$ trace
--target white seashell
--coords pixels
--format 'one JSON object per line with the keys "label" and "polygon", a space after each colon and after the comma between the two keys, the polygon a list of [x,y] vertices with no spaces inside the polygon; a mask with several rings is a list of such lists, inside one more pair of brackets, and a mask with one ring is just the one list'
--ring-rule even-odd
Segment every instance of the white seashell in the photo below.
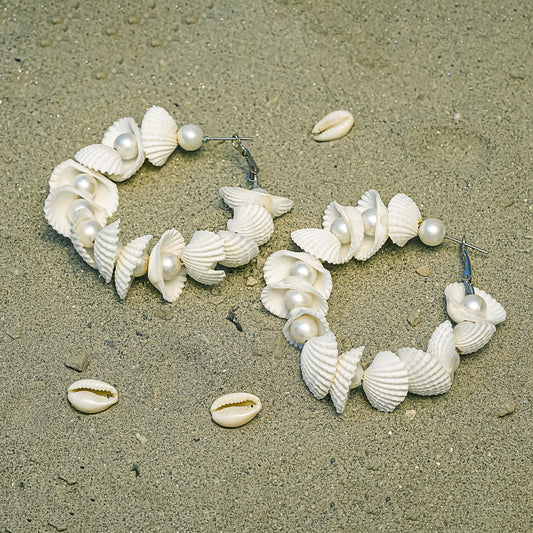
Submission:
{"label": "white seashell", "polygon": [[80,226],[89,221],[94,221],[95,219],[94,214],[89,209],[84,209],[74,212],[70,230],[70,239],[75,249],[86,263],[93,268],[97,268],[94,258],[94,250],[93,246],[85,246],[83,240],[80,236],[79,231]]}
{"label": "white seashell", "polygon": [[362,261],[367,260],[379,250],[387,240],[388,236],[388,212],[377,191],[372,189],[363,194],[361,198],[358,202],[357,208],[365,221],[365,214],[372,213],[372,218],[375,218],[375,224],[371,225],[371,229],[365,226],[364,238],[355,253],[355,259]]}
{"label": "white seashell", "polygon": [[153,106],[147,110],[143,118],[141,126],[141,141],[144,152],[146,156],[153,165],[159,166],[163,165],[178,146],[178,128],[176,123],[167,111],[161,107],[157,106]]}
{"label": "white seashell", "polygon": [[310,338],[325,335],[329,328],[328,324],[324,315],[312,309],[306,308],[296,308],[291,313],[289,318],[283,328],[282,333],[290,344],[299,348],[302,348],[306,341]]}
{"label": "white seashell", "polygon": [[231,428],[242,426],[251,420],[258,414],[262,407],[260,400],[256,395],[243,392],[238,393],[233,393],[225,395],[217,399],[211,406],[210,411],[213,421],[221,426]]}
{"label": "white seashell", "polygon": [[102,141],[102,145],[108,146],[114,149],[117,137],[124,134],[128,134],[134,137],[137,147],[137,152],[134,158],[127,159],[121,158],[125,169],[124,173],[118,176],[115,175],[111,178],[115,181],[120,182],[127,180],[140,169],[144,162],[145,158],[144,152],[142,146],[141,133],[133,118],[129,117],[124,117],[114,122],[105,133]]}
{"label": "white seashell", "polygon": [[133,240],[120,250],[117,258],[115,272],[115,287],[120,298],[124,299],[131,285],[132,279],[145,274],[148,268],[148,261],[149,257],[146,253],[146,249],[150,240],[152,239],[152,235],[144,235]]}
{"label": "white seashell", "polygon": [[317,141],[331,141],[345,136],[351,129],[354,123],[354,117],[348,111],[338,110],[329,113],[315,125],[312,131],[313,139]]}
{"label": "white seashell", "polygon": [[272,195],[260,188],[256,188],[250,190],[239,187],[233,187],[227,186],[219,189],[219,194],[230,208],[234,209],[237,205],[248,204],[258,204],[265,208],[273,218],[280,216],[288,212],[293,207],[294,202],[287,198]]}
{"label": "white seashell", "polygon": [[363,370],[360,361],[364,350],[364,346],[352,349],[342,354],[338,357],[337,366],[334,379],[330,389],[330,395],[338,414],[343,414],[349,394],[350,389],[360,386],[363,374]]}
{"label": "white seashell", "polygon": [[119,238],[119,227],[120,219],[117,220],[103,228],[97,235],[94,242],[94,261],[99,272],[108,284],[111,280],[116,260],[118,254]]}
{"label": "white seashell", "polygon": [[73,160],[69,159],[59,164],[53,171],[49,181],[49,186],[51,191],[66,185],[76,188],[77,181],[81,176],[88,175],[93,182],[95,190],[89,193],[83,189],[78,189],[84,198],[90,199],[92,202],[105,210],[107,216],[111,216],[118,208],[119,200],[118,190],[116,184],[101,174],[80,164]]}
{"label": "white seashell", "polygon": [[425,352],[414,348],[403,348],[398,350],[398,356],[402,362],[407,366],[409,382],[409,392],[414,394],[427,396],[443,394],[449,390],[452,384],[452,379],[449,372],[443,366],[439,360]]}
{"label": "white seashell", "polygon": [[111,147],[100,144],[95,144],[84,147],[75,154],[75,158],[78,162],[87,167],[106,174],[114,180],[120,181],[119,177],[126,172],[126,168],[118,152]]}
{"label": "white seashell", "polygon": [[487,344],[490,340],[496,329],[496,326],[490,322],[486,321],[480,321],[474,322],[464,321],[457,324],[453,330],[455,348],[458,350],[461,355],[464,355],[476,352]]}
{"label": "white seashell", "polygon": [[237,267],[245,265],[252,259],[258,255],[259,249],[255,242],[247,237],[227,230],[221,230],[216,233],[224,242],[224,251],[225,257],[223,261],[218,261],[223,265],[229,267]]}
{"label": "white seashell", "polygon": [[320,400],[326,396],[334,380],[337,367],[338,354],[336,337],[333,332],[327,331],[324,335],[311,338],[305,343],[302,350],[300,363],[302,376],[308,388],[315,397]]}
{"label": "white seashell", "polygon": [[301,249],[321,260],[333,264],[338,264],[342,263],[341,250],[342,245],[339,239],[327,230],[315,228],[305,228],[291,232],[291,238]]}
{"label": "white seashell", "polygon": [[79,411],[91,414],[101,412],[107,409],[118,401],[118,392],[113,386],[101,381],[90,379],[84,379],[75,382],[69,387],[67,393],[68,399],[72,406]]}
{"label": "white seashell", "polygon": [[[176,300],[182,292],[186,279],[186,270],[181,268],[181,263],[179,256],[185,246],[185,242],[181,234],[172,227],[164,233],[154,247],[150,255],[148,266],[148,276],[150,281],[161,293],[166,301],[172,302]],[[171,274],[164,275],[163,262],[165,257],[171,257],[175,258],[177,266],[176,271]]]}
{"label": "white seashell", "polygon": [[452,324],[447,320],[439,325],[434,331],[428,343],[427,349],[427,353],[431,356],[437,359],[452,378],[455,371],[458,367],[460,362],[460,358],[455,348]]}
{"label": "white seashell", "polygon": [[[262,291],[261,296],[261,300],[265,308],[273,314],[281,318],[288,319],[292,308],[305,306],[312,309],[326,317],[328,306],[327,302],[323,295],[309,284],[304,281],[294,278],[287,281],[283,280],[274,284],[267,285]],[[305,304],[296,305],[301,301],[305,301]]]}
{"label": "white seashell", "polygon": [[265,208],[257,204],[241,204],[235,206],[233,219],[228,220],[227,225],[228,230],[252,239],[259,246],[267,242],[274,232],[274,225],[272,217]]}
{"label": "white seashell", "polygon": [[421,213],[416,203],[407,195],[401,193],[395,195],[390,201],[388,205],[388,233],[391,240],[397,245],[402,247],[412,238],[418,236],[418,232],[419,226],[422,221]]}
{"label": "white seashell", "polygon": [[377,354],[369,367],[364,371],[362,380],[363,388],[368,399],[372,406],[380,411],[387,412],[392,412],[405,398],[408,392],[408,387],[409,383],[407,366],[392,352],[386,351]]}
{"label": "white seashell", "polygon": [[506,313],[503,307],[492,297],[487,293],[480,289],[474,287],[474,293],[482,298],[486,304],[486,313],[479,315],[462,305],[465,295],[464,284],[457,282],[448,285],[445,290],[447,302],[447,314],[457,323],[464,321],[476,322],[482,320],[490,322],[495,325],[504,321],[506,317]]}
{"label": "white seashell", "polygon": [[194,232],[190,242],[183,249],[179,256],[185,267],[187,274],[200,283],[210,285],[221,282],[225,276],[225,271],[221,270],[213,270],[214,266],[225,258],[224,247],[224,242],[218,235],[209,231],[202,230]]}
{"label": "white seashell", "polygon": [[268,285],[274,285],[282,281],[290,283],[295,279],[309,282],[326,300],[329,298],[332,288],[332,281],[330,272],[324,268],[321,262],[313,256],[304,252],[295,252],[287,250],[279,250],[268,257],[263,268],[265,283]]}

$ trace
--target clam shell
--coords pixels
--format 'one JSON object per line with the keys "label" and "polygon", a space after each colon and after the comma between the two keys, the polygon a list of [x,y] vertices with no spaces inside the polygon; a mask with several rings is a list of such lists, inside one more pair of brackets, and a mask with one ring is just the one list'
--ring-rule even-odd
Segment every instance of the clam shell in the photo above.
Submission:
{"label": "clam shell", "polygon": [[119,238],[119,227],[120,219],[117,220],[103,228],[96,236],[94,244],[94,261],[99,272],[108,284],[111,280],[116,260],[118,254]]}
{"label": "clam shell", "polygon": [[118,152],[111,147],[101,144],[95,144],[84,147],[75,154],[75,158],[78,162],[87,167],[106,174],[113,180],[121,181],[119,177],[126,173],[126,168]]}
{"label": "clam shell", "polygon": [[165,280],[163,275],[162,260],[162,256],[166,254],[174,255],[178,257],[186,244],[181,234],[172,227],[164,233],[154,247],[150,255],[148,267],[148,276],[150,281],[161,293],[166,301],[172,302],[176,300],[182,292],[186,279],[186,273],[184,269],[180,269],[176,277],[169,280]]}
{"label": "clam shell", "polygon": [[329,204],[325,210],[323,218],[323,229],[330,231],[333,224],[338,218],[342,218],[348,228],[350,235],[350,243],[346,244],[341,243],[340,254],[342,263],[349,261],[354,255],[356,251],[360,246],[362,242],[364,234],[364,229],[363,220],[358,209],[352,206],[344,206],[334,201]]}
{"label": "clam shell", "polygon": [[361,198],[358,202],[357,209],[362,215],[367,209],[372,209],[376,210],[377,220],[374,237],[365,234],[360,245],[355,252],[355,259],[362,261],[367,260],[379,250],[387,240],[388,236],[388,211],[381,199],[379,194],[376,190],[372,189],[363,194]]}
{"label": "clam shell", "polygon": [[237,267],[245,265],[252,259],[258,255],[259,249],[255,241],[245,236],[226,230],[221,230],[216,233],[224,242],[224,252],[225,256],[224,260],[218,262],[223,265],[229,267]]}
{"label": "clam shell", "polygon": [[219,425],[225,427],[232,428],[241,426],[245,424],[255,417],[260,411],[262,406],[259,398],[253,394],[242,392],[225,395],[217,399],[211,406],[210,411],[213,421]]}
{"label": "clam shell", "polygon": [[445,292],[447,303],[447,314],[457,323],[464,321],[476,322],[482,320],[490,322],[495,325],[504,321],[506,317],[506,313],[502,305],[487,293],[480,289],[474,287],[474,293],[480,296],[484,299],[487,306],[487,311],[485,316],[479,316],[463,306],[462,302],[465,296],[464,285],[458,282],[450,284],[446,287]]}
{"label": "clam shell", "polygon": [[93,212],[83,209],[85,210],[76,211],[73,217],[70,230],[70,238],[74,248],[86,263],[93,268],[97,268],[94,258],[94,247],[87,248],[83,245],[78,235],[78,230],[77,232],[78,225],[88,218],[92,220],[95,218]]}
{"label": "clam shell", "polygon": [[233,219],[228,220],[227,225],[228,230],[239,234],[249,238],[255,242],[259,246],[267,242],[274,232],[274,225],[272,217],[265,208],[257,204],[241,204],[235,206]]}
{"label": "clam shell", "polygon": [[364,346],[352,349],[340,355],[338,358],[335,376],[330,388],[330,395],[335,407],[337,414],[343,414],[349,394],[350,389],[359,386],[361,382],[363,371],[360,361],[364,350]]}
{"label": "clam shell", "polygon": [[329,113],[316,124],[312,130],[313,138],[316,141],[331,141],[345,136],[351,129],[354,123],[354,118],[350,112],[343,110],[337,110]]}
{"label": "clam shell", "polygon": [[167,111],[161,107],[157,106],[153,106],[148,109],[143,118],[141,126],[141,142],[145,155],[153,165],[158,166],[163,165],[178,146],[178,128],[176,123]]}
{"label": "clam shell", "polygon": [[456,348],[460,354],[464,355],[476,352],[487,344],[490,340],[496,329],[496,326],[490,322],[486,321],[471,322],[467,321],[464,321],[457,324],[453,330],[454,342]]}
{"label": "clam shell", "polygon": [[362,381],[364,391],[368,399],[372,406],[380,411],[387,412],[392,412],[405,398],[408,392],[408,387],[409,383],[407,366],[392,352],[386,351],[377,354],[369,367],[364,371]]}
{"label": "clam shell", "polygon": [[221,270],[213,270],[214,266],[225,258],[224,247],[224,241],[218,235],[209,231],[202,230],[194,232],[190,242],[184,247],[179,256],[185,266],[187,274],[200,283],[211,285],[221,282],[225,276],[225,271]]}
{"label": "clam shell", "polygon": [[118,392],[113,386],[101,381],[90,379],[85,379],[74,382],[68,389],[67,396],[69,401],[74,408],[81,412],[91,414],[101,412],[107,409],[118,401]]}
{"label": "clam shell", "polygon": [[304,344],[297,342],[294,338],[291,331],[291,326],[296,319],[303,317],[310,319],[316,324],[317,330],[317,336],[325,335],[329,328],[328,324],[324,315],[312,309],[306,308],[297,308],[292,310],[289,318],[283,328],[282,333],[290,344],[299,348],[302,348]]}
{"label": "clam shell", "polygon": [[338,357],[337,342],[333,332],[327,331],[324,335],[311,338],[305,344],[302,350],[300,364],[302,376],[307,386],[313,395],[319,400],[323,398],[327,395],[335,377]]}
{"label": "clam shell", "polygon": [[419,226],[422,221],[421,213],[416,203],[407,195],[401,193],[395,195],[390,201],[388,205],[388,233],[391,240],[397,245],[402,247],[412,238],[418,236],[418,232]]}
{"label": "clam shell", "polygon": [[83,174],[87,174],[93,177],[96,181],[96,187],[95,191],[91,196],[84,192],[79,192],[85,197],[105,211],[107,216],[111,216],[118,208],[119,200],[118,190],[116,184],[101,174],[80,164],[70,158],[56,166],[53,171],[49,181],[49,186],[51,191],[67,184],[73,188],[78,177]]}
{"label": "clam shell", "polygon": [[424,351],[413,348],[403,348],[398,350],[398,356],[402,362],[407,366],[409,382],[409,392],[414,394],[427,396],[443,394],[449,390],[452,384],[452,379],[449,372],[443,367],[439,360],[433,357]]}
{"label": "clam shell", "polygon": [[455,371],[458,367],[460,362],[460,358],[455,348],[453,329],[451,323],[447,320],[439,325],[434,331],[428,343],[427,349],[427,353],[438,360],[446,371],[449,373],[452,378]]}
{"label": "clam shell", "polygon": [[287,198],[272,195],[263,189],[257,188],[250,190],[239,187],[233,187],[227,186],[219,189],[219,194],[230,208],[234,209],[236,206],[244,204],[257,204],[265,208],[273,218],[280,216],[288,212],[293,207],[294,202]]}
{"label": "clam shell", "polygon": [[115,272],[115,287],[120,298],[124,299],[131,285],[133,277],[135,277],[135,272],[143,258],[146,257],[145,268],[140,269],[146,273],[148,266],[148,257],[146,254],[146,249],[150,240],[152,239],[152,235],[144,235],[133,240],[120,250],[117,258]]}
{"label": "clam shell", "polygon": [[341,243],[339,239],[327,230],[315,228],[305,228],[291,232],[291,238],[301,249],[321,260],[333,264],[340,264],[343,262],[341,254]]}
{"label": "clam shell", "polygon": [[282,281],[291,283],[294,278],[291,274],[291,269],[298,263],[304,263],[310,267],[314,273],[315,279],[311,286],[320,293],[326,300],[329,298],[332,288],[332,281],[330,272],[324,268],[321,262],[310,254],[303,252],[295,252],[287,250],[280,250],[270,255],[266,261],[263,269],[265,282],[268,285],[274,285]]}

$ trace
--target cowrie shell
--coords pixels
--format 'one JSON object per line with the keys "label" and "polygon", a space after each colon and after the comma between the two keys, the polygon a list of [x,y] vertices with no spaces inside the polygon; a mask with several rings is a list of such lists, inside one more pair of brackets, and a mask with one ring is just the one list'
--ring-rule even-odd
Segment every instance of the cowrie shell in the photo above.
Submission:
{"label": "cowrie shell", "polygon": [[349,132],[354,123],[354,118],[350,112],[343,110],[338,110],[329,113],[315,125],[312,131],[313,139],[320,142],[323,141],[329,141],[341,138]]}
{"label": "cowrie shell", "polygon": [[261,409],[261,403],[258,397],[252,394],[243,392],[226,394],[214,401],[210,409],[213,421],[221,426],[230,428],[242,426],[255,417]]}
{"label": "cowrie shell", "polygon": [[118,401],[118,392],[113,386],[101,381],[90,379],[85,379],[74,382],[68,389],[68,399],[72,406],[82,412],[91,414],[103,411],[113,405]]}

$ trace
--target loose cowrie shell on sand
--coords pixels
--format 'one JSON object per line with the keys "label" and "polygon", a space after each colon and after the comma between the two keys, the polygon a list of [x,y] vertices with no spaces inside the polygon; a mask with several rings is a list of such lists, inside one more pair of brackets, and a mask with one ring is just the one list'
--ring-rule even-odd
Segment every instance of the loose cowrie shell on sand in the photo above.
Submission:
{"label": "loose cowrie shell on sand", "polygon": [[74,382],[68,389],[68,399],[73,407],[82,412],[91,414],[100,412],[105,410],[114,404],[118,401],[118,392],[113,386],[101,381],[90,379],[85,379]]}
{"label": "loose cowrie shell on sand", "polygon": [[354,118],[350,112],[343,110],[338,110],[329,113],[315,125],[312,131],[313,139],[317,141],[329,141],[341,138],[349,132],[354,123]]}
{"label": "loose cowrie shell on sand", "polygon": [[248,422],[256,416],[262,408],[261,403],[258,397],[252,394],[243,392],[226,394],[214,401],[210,409],[211,415],[214,422],[221,426],[230,428],[242,426]]}

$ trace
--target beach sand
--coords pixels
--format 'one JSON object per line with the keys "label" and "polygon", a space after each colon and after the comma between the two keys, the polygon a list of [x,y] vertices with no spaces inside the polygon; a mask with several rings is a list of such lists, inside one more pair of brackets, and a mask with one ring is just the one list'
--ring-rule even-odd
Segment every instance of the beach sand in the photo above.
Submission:
{"label": "beach sand", "polygon": [[[529,531],[531,527],[531,255],[532,249],[531,6],[523,2],[417,2],[219,1],[126,3],[89,1],[41,2],[4,2],[1,12],[0,176],[3,216],[0,246],[2,285],[0,373],[0,532],[240,531]],[[414,198],[425,217],[442,218],[451,234],[489,250],[489,255],[471,252],[474,283],[500,301],[508,313],[486,348],[463,357],[450,392],[436,397],[409,396],[390,415],[373,409],[360,388],[352,391],[343,415],[337,415],[330,399],[315,400],[301,379],[298,351],[280,334],[285,321],[268,313],[260,303],[265,258],[278,249],[299,250],[289,236],[294,229],[320,226],[324,209],[332,200],[354,206],[363,192],[375,188],[386,203],[400,191]],[[131,115],[138,123],[151,105],[163,106],[180,124],[197,123],[207,135],[250,135],[247,145],[260,168],[259,181],[269,192],[295,200],[291,212],[275,220],[275,234],[248,266],[229,270],[222,284],[210,287],[188,280],[178,301],[167,303],[145,277],[135,282],[124,301],[45,221],[43,207],[52,170],[83,147],[98,142],[113,120]],[[435,327],[446,319],[444,287],[461,279],[463,262],[459,246],[448,241],[433,249],[414,239],[401,249],[389,241],[370,260],[329,267],[334,281],[327,318],[342,351],[365,344],[364,367],[379,351],[411,346],[424,349]],[[119,185],[120,199],[121,241],[177,227],[187,242],[198,228],[218,232],[233,214],[220,203],[220,186],[245,186],[247,165],[229,143],[210,143],[194,154],[178,150],[161,169],[146,162],[135,177]],[[209,407],[217,397],[236,390],[255,393],[264,404],[261,413],[244,427],[226,430],[212,423]],[[104,413],[84,416],[67,403],[67,386],[81,378],[101,379],[118,388],[120,401]],[[346,137],[326,144],[312,141],[310,130],[328,111],[347,108],[355,117],[354,127]],[[420,266],[429,269],[429,277],[416,274]]]}

